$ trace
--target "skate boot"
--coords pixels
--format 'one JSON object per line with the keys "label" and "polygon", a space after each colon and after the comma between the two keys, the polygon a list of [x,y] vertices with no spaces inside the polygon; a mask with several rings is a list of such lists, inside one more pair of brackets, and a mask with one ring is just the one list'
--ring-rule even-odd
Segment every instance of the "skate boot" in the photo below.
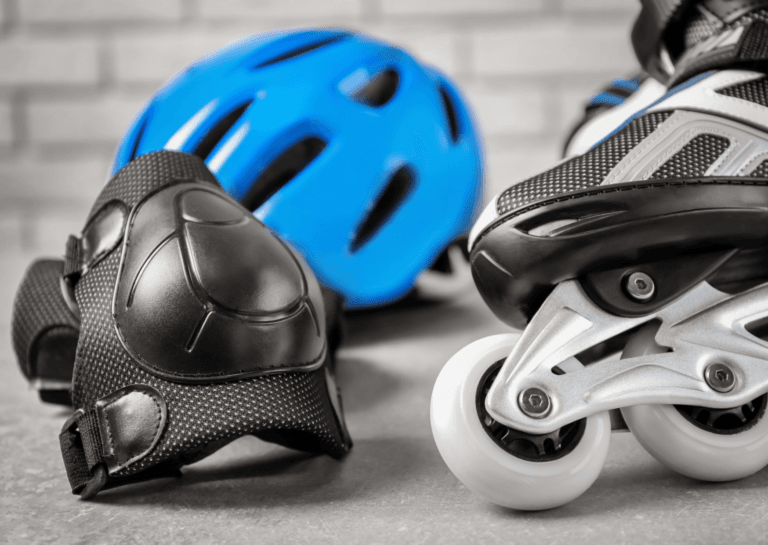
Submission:
{"label": "skate boot", "polygon": [[61,450],[73,493],[88,499],[103,489],[154,478],[178,475],[181,467],[201,459],[246,433],[292,448],[342,457],[351,447],[332,370],[323,299],[317,281],[301,258],[220,188],[201,159],[185,153],[162,151],[138,157],[117,173],[98,196],[80,237],[69,237],[65,262],[33,266],[29,289],[17,298],[15,317],[21,353],[29,355],[30,372],[42,377],[55,347],[64,346],[61,357],[70,356],[73,341],[76,345],[71,397],[75,411],[60,431]]}
{"label": "skate boot", "polygon": [[732,16],[691,5],[692,14],[712,20],[712,33],[672,56],[671,88],[659,100],[636,113],[585,153],[503,191],[492,200],[472,230],[469,241],[473,276],[483,299],[500,319],[524,332],[481,339],[461,350],[446,364],[435,384],[431,406],[432,430],[444,461],[463,483],[494,503],[519,509],[546,509],[567,503],[586,491],[598,476],[607,455],[611,431],[629,430],[658,461],[689,477],[710,481],[739,480],[768,465],[768,420],[765,415],[768,386],[768,252],[768,68],[768,10],[746,7]]}

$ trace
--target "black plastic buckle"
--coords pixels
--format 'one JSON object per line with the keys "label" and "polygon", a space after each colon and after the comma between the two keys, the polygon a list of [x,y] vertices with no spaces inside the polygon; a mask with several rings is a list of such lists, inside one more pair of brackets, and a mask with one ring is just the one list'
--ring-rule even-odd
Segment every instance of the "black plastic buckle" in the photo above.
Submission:
{"label": "black plastic buckle", "polygon": [[94,468],[93,477],[84,487],[80,494],[82,500],[88,500],[95,496],[106,484],[108,475],[106,467],[104,464],[99,464]]}
{"label": "black plastic buckle", "polygon": [[67,419],[62,428],[61,432],[67,431],[73,434],[78,427],[78,421],[77,423],[78,418],[85,414],[82,409],[78,409]]}

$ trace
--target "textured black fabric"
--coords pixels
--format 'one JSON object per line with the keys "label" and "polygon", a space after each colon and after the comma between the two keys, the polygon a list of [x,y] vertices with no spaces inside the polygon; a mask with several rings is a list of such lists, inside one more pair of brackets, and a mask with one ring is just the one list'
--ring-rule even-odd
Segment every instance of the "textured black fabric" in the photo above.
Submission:
{"label": "textured black fabric", "polygon": [[646,114],[632,121],[623,129],[587,152],[555,167],[509,188],[500,195],[497,204],[497,213],[502,215],[532,202],[552,197],[557,195],[600,185],[611,170],[636,146],[649,135],[669,116],[671,112],[661,112]]}
{"label": "textured black fabric", "polygon": [[[693,3],[680,13],[664,34],[663,41],[675,66],[675,72],[670,78],[666,73],[653,72],[654,76],[671,87],[705,71],[727,68],[740,68],[756,70],[765,70],[768,64],[768,12],[765,8],[766,2],[762,0],[736,2],[716,0],[704,3],[710,8],[715,8],[722,20],[714,19],[711,14],[705,15],[698,7],[698,3]],[[736,44],[718,45],[712,38],[740,27],[745,28]],[[651,52],[652,68],[660,66],[657,53],[660,49],[656,46]],[[693,48],[705,40],[710,40],[706,47],[691,52]]]}
{"label": "textured black fabric", "polygon": [[690,141],[677,153],[652,174],[651,179],[692,177],[703,176],[707,170],[723,153],[730,146],[730,141],[726,138],[710,134],[702,134],[695,137]]}
{"label": "textured black fabric", "polygon": [[[216,384],[181,384],[160,379],[142,369],[127,353],[117,337],[111,306],[118,274],[121,251],[119,247],[79,279],[75,293],[81,310],[82,322],[73,383],[73,405],[89,411],[98,399],[130,384],[146,384],[159,391],[167,403],[168,417],[166,430],[149,455],[109,477],[119,479],[138,475],[155,467],[176,467],[199,460],[238,437],[247,434],[259,435],[292,447],[342,457],[348,449],[348,444],[342,439],[327,390],[324,366],[315,371],[265,375],[250,379]],[[108,183],[92,210],[92,214],[108,201],[115,199],[123,201],[130,209],[146,195],[177,179],[196,179],[216,182],[201,160],[193,156],[171,152],[159,152],[137,158]]]}
{"label": "textured black fabric", "polygon": [[748,28],[742,42],[738,56],[739,59],[751,60],[768,59],[768,24],[762,20],[755,20]]}
{"label": "textured black fabric", "polygon": [[702,41],[716,34],[719,30],[717,24],[709,19],[701,13],[696,11],[690,17],[685,26],[683,33],[684,44],[686,49],[690,48]]}
{"label": "textured black fabric", "polygon": [[[35,343],[45,332],[54,328],[70,328],[75,332],[79,326],[78,321],[67,305],[61,293],[60,281],[64,263],[60,260],[40,260],[33,263],[26,272],[15,298],[12,317],[12,343],[20,368],[28,381],[39,377],[34,365],[34,357],[33,353]],[[68,368],[70,374],[73,361]]]}
{"label": "textured black fabric", "polygon": [[723,95],[742,99],[768,107],[768,79],[764,77],[759,79],[737,84],[729,87],[718,90],[717,93]]}

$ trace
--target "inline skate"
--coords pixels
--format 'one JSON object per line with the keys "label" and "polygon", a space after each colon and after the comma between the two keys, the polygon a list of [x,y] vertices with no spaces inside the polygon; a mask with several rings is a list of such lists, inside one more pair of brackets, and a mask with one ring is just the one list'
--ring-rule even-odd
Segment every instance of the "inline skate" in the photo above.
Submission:
{"label": "inline skate", "polygon": [[723,481],[747,477],[768,464],[768,341],[768,124],[768,81],[765,66],[768,15],[762,10],[741,11],[735,19],[725,17],[690,48],[675,53],[672,73],[665,75],[670,89],[658,101],[636,112],[589,150],[502,192],[493,198],[469,234],[473,278],[485,302],[501,320],[524,333],[496,335],[473,342],[450,359],[436,380],[431,403],[432,430],[440,453],[451,470],[465,485],[496,504],[519,509],[545,509],[565,504],[585,492],[598,477],[608,452],[611,431],[630,430],[646,450],[673,470],[698,480]]}

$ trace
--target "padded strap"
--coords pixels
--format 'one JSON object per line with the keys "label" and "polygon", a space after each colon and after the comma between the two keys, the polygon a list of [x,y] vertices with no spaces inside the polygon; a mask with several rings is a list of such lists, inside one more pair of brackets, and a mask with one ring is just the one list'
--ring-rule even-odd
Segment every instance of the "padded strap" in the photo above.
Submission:
{"label": "padded strap", "polygon": [[167,419],[167,407],[161,394],[151,386],[137,384],[122,388],[96,402],[95,407],[87,411],[80,409],[67,420],[59,436],[63,459],[73,494],[79,494],[85,499],[93,497],[102,489],[154,478],[180,475],[179,468],[181,464],[172,463],[160,465],[127,477],[120,477],[120,471],[134,464],[151,453],[165,430]]}
{"label": "padded strap", "polygon": [[344,314],[344,301],[337,293],[321,285],[321,291],[324,304],[326,329],[328,341],[329,352],[334,362],[333,357],[342,341],[346,333],[346,324]]}
{"label": "padded strap", "polygon": [[[636,56],[645,70],[656,79],[671,86],[703,71],[726,66],[737,66],[757,69],[761,66],[748,64],[756,59],[765,59],[765,42],[753,38],[746,40],[754,46],[733,47],[741,34],[731,41],[724,34],[735,29],[731,25],[740,18],[755,10],[768,8],[768,0],[657,0],[641,0],[642,8],[633,28],[632,41]],[[684,42],[680,39],[691,14],[705,13],[717,28],[722,28],[723,32],[685,51],[681,50]],[[670,73],[662,58],[665,51],[671,56],[670,61],[674,63],[674,74]]]}
{"label": "padded strap", "polygon": [[82,258],[81,243],[80,239],[73,235],[69,235],[65,248],[65,258],[63,272],[63,276],[67,278],[78,278],[82,272],[83,268]]}
{"label": "padded strap", "polygon": [[113,200],[106,203],[92,215],[80,238],[70,235],[66,243],[64,277],[69,278],[74,282],[118,246],[123,237],[128,214],[127,206],[120,201]]}
{"label": "padded strap", "polygon": [[687,51],[677,62],[675,73],[669,80],[668,85],[673,86],[701,73],[721,68],[740,68],[758,71],[768,70],[768,24],[761,20],[756,20],[741,26],[726,30],[704,41]]}
{"label": "padded strap", "polygon": [[38,390],[42,401],[70,405],[69,392],[80,325],[79,310],[71,290],[63,277],[64,263],[60,260],[38,260],[31,265],[25,274],[14,301],[12,324],[13,345],[21,371],[30,383]]}
{"label": "padded strap", "polygon": [[669,75],[661,64],[660,56],[663,33],[676,16],[681,13],[690,0],[641,0],[642,9],[633,27],[631,35],[632,42],[635,53],[641,65],[651,76],[660,81],[666,81]]}

